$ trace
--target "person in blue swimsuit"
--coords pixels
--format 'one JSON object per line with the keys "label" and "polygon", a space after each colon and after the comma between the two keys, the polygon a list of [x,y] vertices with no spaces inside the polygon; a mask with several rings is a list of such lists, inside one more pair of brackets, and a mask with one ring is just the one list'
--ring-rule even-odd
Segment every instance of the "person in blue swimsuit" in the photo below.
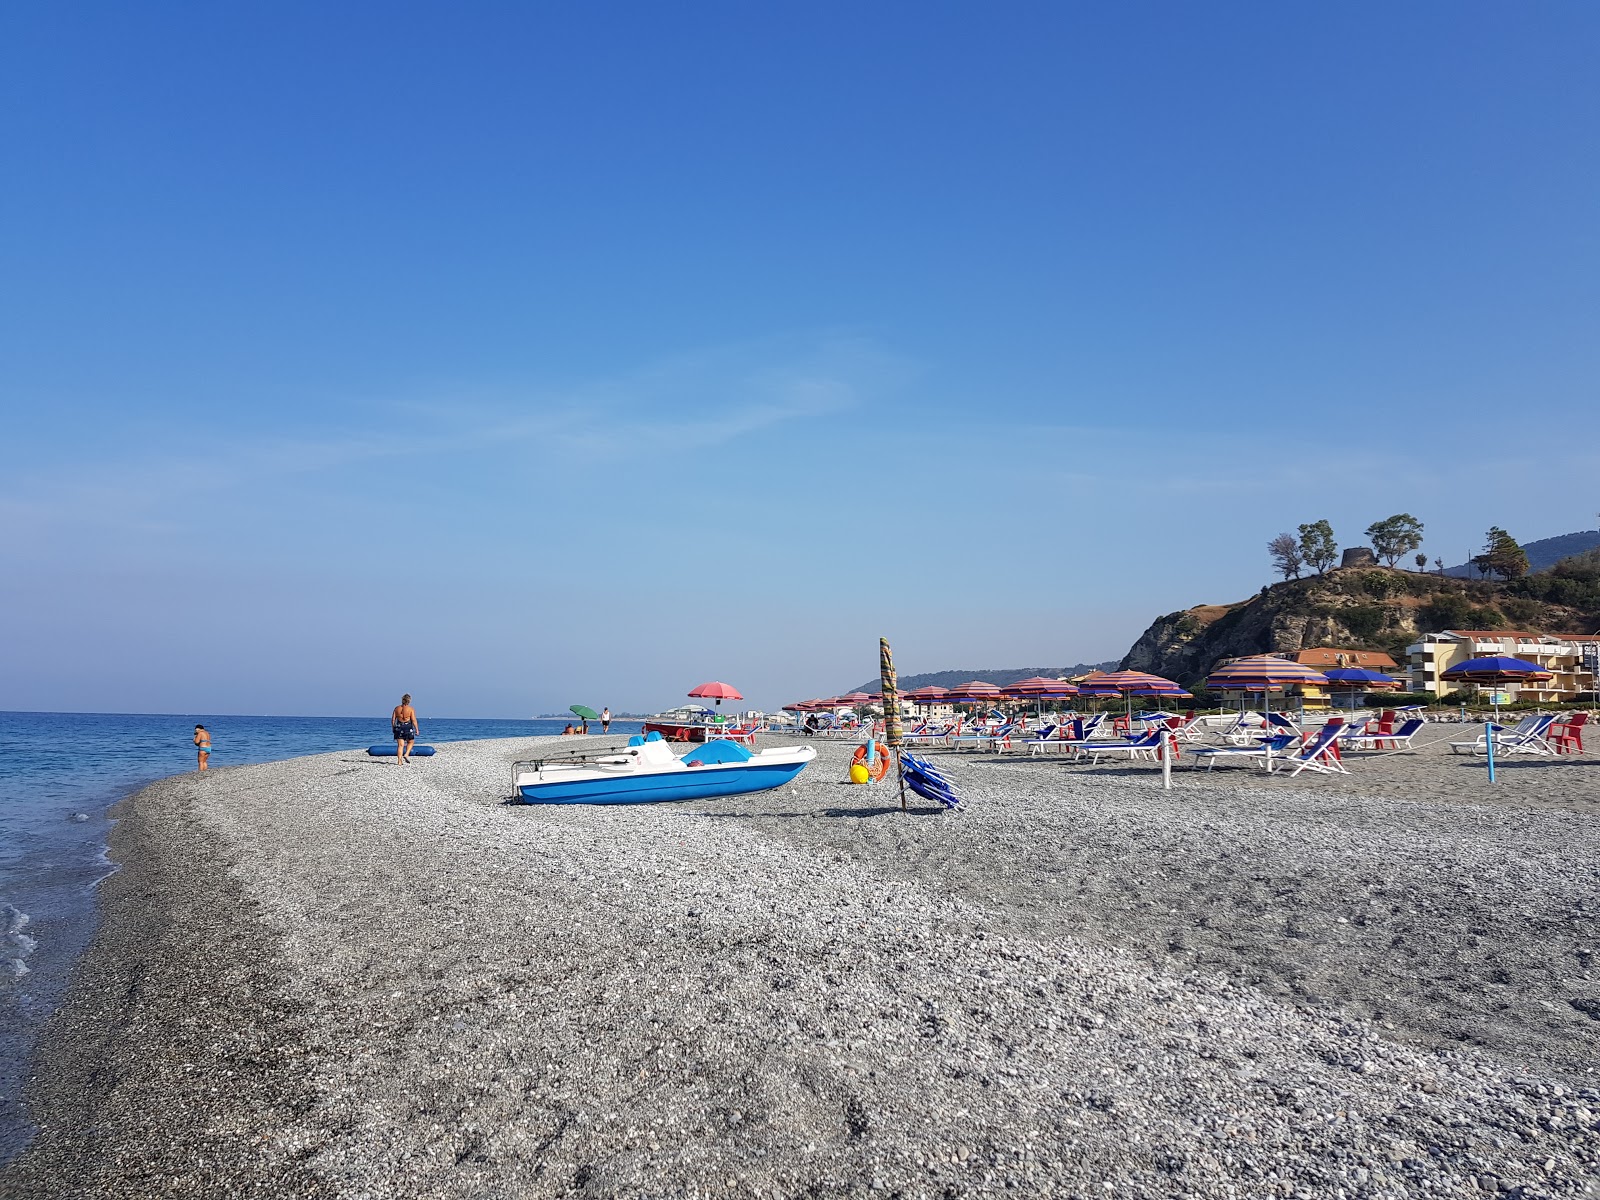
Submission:
{"label": "person in blue swimsuit", "polygon": [[411,704],[411,694],[404,694],[400,703],[394,709],[391,716],[393,737],[397,743],[397,758],[400,765],[409,764],[412,748],[419,734],[417,715]]}
{"label": "person in blue swimsuit", "polygon": [[211,736],[203,725],[197,724],[194,731],[193,742],[197,750],[198,770],[203,772],[208,770],[209,755],[212,749]]}

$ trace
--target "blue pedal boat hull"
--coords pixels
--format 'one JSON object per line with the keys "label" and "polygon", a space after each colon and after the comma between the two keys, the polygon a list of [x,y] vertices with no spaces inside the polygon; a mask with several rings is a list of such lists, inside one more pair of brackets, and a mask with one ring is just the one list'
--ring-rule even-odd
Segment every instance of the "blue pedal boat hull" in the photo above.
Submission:
{"label": "blue pedal boat hull", "polygon": [[518,792],[523,801],[529,803],[610,804],[652,803],[710,798],[759,792],[782,786],[797,777],[806,766],[806,762],[772,764],[749,763],[727,768],[709,767],[665,774],[550,782],[519,787]]}

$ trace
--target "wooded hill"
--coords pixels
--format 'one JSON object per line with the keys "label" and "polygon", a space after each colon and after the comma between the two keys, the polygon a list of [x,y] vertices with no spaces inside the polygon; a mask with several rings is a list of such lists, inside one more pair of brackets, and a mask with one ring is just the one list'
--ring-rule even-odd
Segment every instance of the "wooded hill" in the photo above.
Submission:
{"label": "wooded hill", "polygon": [[[1528,559],[1530,573],[1551,569],[1562,560],[1600,548],[1600,530],[1588,530],[1550,537],[1522,544],[1522,548]],[[1444,568],[1444,574],[1464,578],[1478,578],[1479,572],[1471,563],[1465,563],[1457,566]]]}
{"label": "wooded hill", "polygon": [[1382,650],[1403,664],[1407,646],[1424,633],[1449,629],[1514,629],[1545,633],[1591,633],[1600,628],[1600,550],[1558,562],[1554,569],[1507,582],[1480,581],[1373,566],[1346,568],[1266,587],[1254,598],[1232,604],[1199,606],[1160,617],[1142,634],[1120,664],[1121,668],[1148,671],[1188,685],[1198,683],[1222,660],[1251,654],[1292,652],[1319,646]]}

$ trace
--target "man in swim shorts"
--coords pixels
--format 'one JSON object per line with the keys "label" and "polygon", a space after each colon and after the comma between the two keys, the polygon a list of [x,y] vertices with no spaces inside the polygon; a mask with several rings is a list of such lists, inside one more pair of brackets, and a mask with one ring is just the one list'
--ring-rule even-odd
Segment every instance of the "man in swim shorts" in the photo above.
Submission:
{"label": "man in swim shorts", "polygon": [[609,708],[606,707],[601,710],[600,718],[603,733],[608,732],[612,717]]}
{"label": "man in swim shorts", "polygon": [[197,750],[198,770],[203,772],[208,770],[209,755],[211,751],[211,736],[203,725],[197,724],[194,732],[193,741]]}
{"label": "man in swim shorts", "polygon": [[405,694],[393,711],[391,717],[393,736],[397,743],[397,765],[409,764],[411,751],[419,733],[417,715],[411,704],[411,694]]}

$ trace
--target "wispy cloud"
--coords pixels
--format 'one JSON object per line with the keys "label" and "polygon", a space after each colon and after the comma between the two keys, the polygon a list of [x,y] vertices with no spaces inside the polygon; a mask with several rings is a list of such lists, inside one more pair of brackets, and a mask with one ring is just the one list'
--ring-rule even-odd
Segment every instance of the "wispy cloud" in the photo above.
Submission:
{"label": "wispy cloud", "polygon": [[177,504],[254,489],[271,489],[292,477],[330,474],[366,463],[412,458],[437,460],[511,446],[539,446],[564,462],[609,461],[718,447],[782,424],[823,418],[886,396],[911,374],[910,364],[865,340],[848,338],[788,338],[688,352],[611,376],[562,385],[451,386],[420,389],[413,395],[381,398],[385,410],[402,414],[391,432],[337,427],[338,414],[372,409],[374,397],[329,402],[333,433],[266,436],[239,418],[222,414],[190,454],[177,455],[168,449],[92,463],[75,463],[12,473],[0,486],[0,508],[9,545],[54,536],[69,526],[115,527],[131,535],[174,528]]}

